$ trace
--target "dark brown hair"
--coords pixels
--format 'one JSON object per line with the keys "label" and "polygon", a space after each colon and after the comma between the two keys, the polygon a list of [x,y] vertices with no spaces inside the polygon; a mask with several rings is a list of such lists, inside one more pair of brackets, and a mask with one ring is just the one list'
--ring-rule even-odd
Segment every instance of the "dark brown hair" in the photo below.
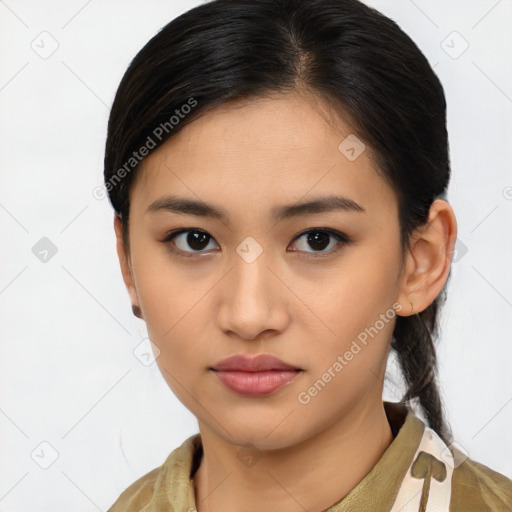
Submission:
{"label": "dark brown hair", "polygon": [[[392,186],[397,196],[403,249],[407,250],[409,238],[414,229],[427,222],[430,205],[437,197],[445,197],[450,175],[444,89],[424,55],[395,22],[357,0],[214,0],[189,10],[166,25],[143,47],[131,62],[118,88],[109,117],[104,164],[104,177],[111,204],[123,222],[123,236],[128,252],[129,191],[144,149],[158,147],[198,116],[231,100],[257,97],[300,89],[311,92],[350,120],[354,133],[370,147],[375,155],[379,170]],[[434,341],[438,333],[438,310],[445,293],[444,289],[425,311],[408,317],[397,317],[391,347],[396,353],[407,387],[402,401],[411,409],[411,401],[417,399],[429,425],[449,444],[453,437],[446,421],[436,379],[437,367]]]}

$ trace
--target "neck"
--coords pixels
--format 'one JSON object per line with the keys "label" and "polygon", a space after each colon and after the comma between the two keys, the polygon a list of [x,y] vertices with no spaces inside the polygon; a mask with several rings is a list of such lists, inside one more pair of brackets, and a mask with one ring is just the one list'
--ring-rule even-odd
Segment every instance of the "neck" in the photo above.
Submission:
{"label": "neck", "polygon": [[295,512],[300,508],[313,512],[324,510],[343,498],[369,473],[392,442],[393,437],[381,399],[377,404],[357,405],[331,426],[298,445],[278,450],[259,452],[257,461],[248,467],[240,463],[238,446],[233,445],[220,438],[204,424],[199,423],[204,455],[193,480],[197,512],[228,512],[270,510],[279,510],[283,512]]}

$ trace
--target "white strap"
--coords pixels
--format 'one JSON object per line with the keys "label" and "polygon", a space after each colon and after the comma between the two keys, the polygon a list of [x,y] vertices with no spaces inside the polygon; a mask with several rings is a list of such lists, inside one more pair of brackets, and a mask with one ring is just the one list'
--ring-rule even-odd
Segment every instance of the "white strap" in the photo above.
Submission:
{"label": "white strap", "polygon": [[390,512],[420,512],[421,501],[425,479],[424,476],[430,473],[430,478],[427,477],[426,489],[428,493],[428,500],[426,504],[425,512],[449,512],[454,462],[453,457],[449,449],[435,431],[426,426],[424,432],[410,466],[402,483],[394,504]]}

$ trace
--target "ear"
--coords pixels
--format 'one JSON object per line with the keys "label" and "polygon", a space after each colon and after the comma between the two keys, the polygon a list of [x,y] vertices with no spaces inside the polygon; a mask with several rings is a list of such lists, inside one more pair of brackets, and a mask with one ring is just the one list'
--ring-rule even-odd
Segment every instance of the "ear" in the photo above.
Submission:
{"label": "ear", "polygon": [[408,316],[423,311],[432,303],[442,290],[448,278],[457,234],[457,227],[456,218],[452,208],[446,201],[438,199],[433,202],[430,208],[428,220],[426,224],[416,229],[411,236],[409,248],[406,253],[403,272],[401,279],[398,301],[403,307],[398,314],[402,316]]}
{"label": "ear", "polygon": [[122,235],[123,227],[121,218],[116,213],[114,216],[114,227],[116,238],[116,247],[122,274],[123,280],[127,289],[131,301],[134,314],[139,315],[135,313],[137,309],[140,314],[140,303],[133,276],[130,257],[125,248]]}

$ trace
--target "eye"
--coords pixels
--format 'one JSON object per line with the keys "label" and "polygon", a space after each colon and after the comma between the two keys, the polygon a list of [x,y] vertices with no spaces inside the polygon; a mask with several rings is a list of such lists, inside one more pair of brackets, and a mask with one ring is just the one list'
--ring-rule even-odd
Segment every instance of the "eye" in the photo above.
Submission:
{"label": "eye", "polygon": [[[196,253],[202,252],[207,249],[210,241],[214,239],[205,231],[198,229],[181,229],[176,231],[169,233],[162,242],[165,243],[171,243],[172,246],[176,246],[178,250],[171,249],[173,252],[184,253],[183,255],[187,257],[192,256]],[[187,247],[194,249],[191,251],[187,250]]]}
{"label": "eye", "polygon": [[[292,242],[299,241],[298,245],[300,249],[291,252],[304,252],[309,253],[307,257],[321,257],[330,255],[336,252],[343,246],[347,244],[351,241],[345,234],[334,230],[322,228],[314,228],[299,234]],[[171,251],[186,257],[192,257],[196,254],[200,254],[213,247],[208,247],[214,238],[205,231],[198,229],[185,229],[183,228],[169,233],[161,242],[171,245]],[[312,252],[307,250],[308,246],[314,249]],[[332,248],[326,252],[325,248],[330,246]],[[177,246],[177,250],[173,248]]]}
{"label": "eye", "polygon": [[[349,238],[343,233],[333,230],[322,228],[315,228],[304,232],[297,236],[294,240],[298,240],[299,252],[303,252],[310,253],[314,259],[314,257],[321,257],[335,253],[344,245],[350,242]],[[315,250],[311,252],[306,250],[308,246]],[[331,250],[324,251],[325,248],[331,246]],[[318,256],[314,252],[321,252]]]}

